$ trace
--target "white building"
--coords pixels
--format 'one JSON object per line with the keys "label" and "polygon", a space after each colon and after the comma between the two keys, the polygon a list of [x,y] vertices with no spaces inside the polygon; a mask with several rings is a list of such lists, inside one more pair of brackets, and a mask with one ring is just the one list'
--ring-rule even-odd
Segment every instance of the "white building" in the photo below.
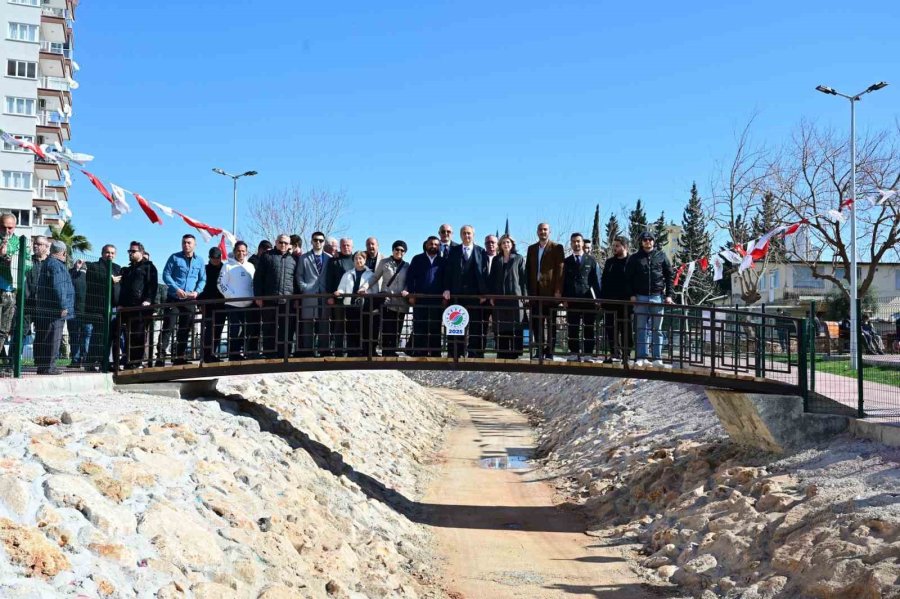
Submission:
{"label": "white building", "polygon": [[[72,59],[73,39],[72,27],[78,0],[0,0],[0,55],[5,68],[0,87],[0,129],[38,144],[67,144],[71,134],[69,120],[72,110],[71,90],[77,87],[72,77],[76,66]],[[71,181],[65,165],[43,161],[32,152],[4,143],[0,149],[0,213],[13,212],[18,218],[17,233],[31,235],[46,233],[50,225],[61,225],[68,211],[68,187]]]}

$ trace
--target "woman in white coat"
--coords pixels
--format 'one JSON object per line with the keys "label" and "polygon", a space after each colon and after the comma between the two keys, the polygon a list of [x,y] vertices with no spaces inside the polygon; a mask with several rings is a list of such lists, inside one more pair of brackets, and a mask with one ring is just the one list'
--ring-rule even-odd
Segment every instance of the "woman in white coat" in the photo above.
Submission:
{"label": "woman in white coat", "polygon": [[[369,334],[372,312],[371,301],[366,303],[364,295],[365,289],[371,286],[375,275],[366,265],[366,254],[363,250],[354,254],[354,269],[344,273],[334,294],[345,306],[344,314],[346,322],[345,331],[346,341],[344,346],[348,348],[348,356],[364,356],[374,349],[374,335]],[[362,287],[363,293],[359,293]]]}

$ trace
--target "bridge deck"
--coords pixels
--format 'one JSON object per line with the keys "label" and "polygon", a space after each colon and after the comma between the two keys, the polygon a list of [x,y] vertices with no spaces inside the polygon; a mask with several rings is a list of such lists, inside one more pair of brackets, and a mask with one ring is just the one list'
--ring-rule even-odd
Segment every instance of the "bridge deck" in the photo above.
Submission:
{"label": "bridge deck", "polygon": [[717,371],[713,374],[709,368],[690,366],[682,368],[660,368],[636,367],[631,365],[525,359],[468,358],[408,357],[376,357],[369,358],[342,357],[269,359],[211,363],[195,363],[184,365],[119,371],[114,375],[116,384],[159,382],[207,377],[294,372],[352,370],[434,370],[487,371],[581,375],[658,380],[772,394],[797,394],[796,384],[739,372]]}

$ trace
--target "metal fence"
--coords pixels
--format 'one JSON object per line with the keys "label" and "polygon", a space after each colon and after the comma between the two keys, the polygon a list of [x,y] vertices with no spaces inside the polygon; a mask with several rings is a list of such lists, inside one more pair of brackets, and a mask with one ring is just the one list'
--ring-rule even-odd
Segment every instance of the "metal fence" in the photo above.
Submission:
{"label": "metal fence", "polygon": [[858,350],[855,362],[861,366],[856,369],[850,351],[850,327],[849,316],[836,320],[830,319],[823,307],[812,302],[807,319],[809,344],[809,383],[811,408],[816,411],[835,411],[836,403],[849,409],[856,416],[888,421],[900,421],[900,307],[900,297],[879,297],[872,304],[859,302]]}
{"label": "metal fence", "polygon": [[11,285],[11,289],[3,291],[0,309],[0,376],[7,377],[98,371],[109,369],[110,335],[112,328],[113,278],[118,267],[93,255],[77,253],[63,261],[48,255],[49,247],[20,235],[18,243],[5,259],[0,259],[0,273]]}

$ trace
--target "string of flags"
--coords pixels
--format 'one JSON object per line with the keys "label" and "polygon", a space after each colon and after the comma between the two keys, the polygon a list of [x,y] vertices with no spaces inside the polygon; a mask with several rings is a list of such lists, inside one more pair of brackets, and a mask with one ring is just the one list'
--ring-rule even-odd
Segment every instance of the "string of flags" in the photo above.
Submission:
{"label": "string of flags", "polygon": [[[154,224],[162,225],[163,221],[155,207],[163,214],[171,218],[180,218],[190,227],[198,231],[204,240],[208,242],[214,237],[220,236],[219,247],[226,256],[226,239],[233,247],[237,240],[234,234],[222,228],[204,223],[166,205],[145,199],[141,194],[126,189],[111,182],[105,183],[99,178],[82,167],[94,159],[92,155],[74,152],[58,143],[38,145],[29,141],[15,136],[0,129],[0,140],[8,144],[30,151],[43,161],[75,165],[97,190],[110,204],[112,218],[118,219],[132,211],[126,196],[133,196],[144,215]],[[71,177],[68,170],[62,170],[67,186],[71,184]]]}
{"label": "string of flags", "polygon": [[[725,263],[738,264],[738,272],[743,273],[768,254],[771,239],[776,236],[786,237],[795,234],[801,226],[809,223],[811,218],[823,217],[837,224],[845,222],[844,209],[853,209],[854,199],[844,200],[838,207],[788,225],[780,225],[757,239],[751,240],[744,247],[740,244],[734,244],[734,250],[723,250],[712,256],[700,258],[679,266],[675,274],[674,285],[678,286],[684,274],[683,294],[687,290],[698,266],[705,273],[712,264],[714,282],[723,279]],[[154,207],[169,218],[180,218],[190,227],[198,231],[205,241],[209,242],[213,237],[220,236],[219,246],[225,256],[226,240],[233,246],[236,242],[235,234],[224,229],[201,222],[173,208],[155,201],[149,201],[137,192],[127,190],[111,182],[108,187],[97,177],[83,168],[78,168],[111,206],[111,216],[118,220],[122,215],[132,213],[126,197],[129,194],[134,197],[145,216],[154,224],[163,225],[163,220]],[[38,145],[0,130],[0,138],[3,142],[30,151],[43,160],[81,167],[94,159],[92,155],[74,152],[58,143]],[[890,201],[900,201],[900,189],[877,189],[879,196],[876,200],[869,200],[872,206],[881,206]],[[71,178],[67,169],[62,171],[67,185],[71,185]]]}

